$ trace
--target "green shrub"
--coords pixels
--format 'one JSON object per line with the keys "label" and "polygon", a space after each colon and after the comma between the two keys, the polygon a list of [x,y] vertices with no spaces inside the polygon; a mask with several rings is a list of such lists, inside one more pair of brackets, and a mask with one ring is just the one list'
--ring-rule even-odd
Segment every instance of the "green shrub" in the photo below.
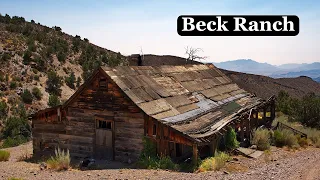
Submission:
{"label": "green shrub", "polygon": [[17,85],[17,82],[13,81],[11,81],[10,84],[10,89],[13,89],[11,90],[16,89]]}
{"label": "green shrub", "polygon": [[170,157],[161,157],[159,158],[156,153],[156,147],[154,143],[150,140],[148,138],[144,138],[143,141],[144,148],[143,149],[140,155],[139,161],[137,163],[139,167],[149,169],[163,169],[178,170],[180,165],[173,163]]}
{"label": "green shrub", "polygon": [[34,79],[35,81],[39,81],[40,79],[38,75],[34,75]]}
{"label": "green shrub", "polygon": [[239,143],[236,138],[236,134],[233,128],[229,127],[227,132],[225,136],[225,143],[226,147],[228,150],[232,150],[237,148],[239,147]]}
{"label": "green shrub", "polygon": [[48,164],[49,168],[57,170],[68,170],[70,167],[70,160],[71,162],[69,151],[68,149],[65,153],[65,151],[58,148],[59,149],[55,149],[55,156],[50,158],[46,163]]}
{"label": "green shrub", "polygon": [[219,170],[224,167],[227,161],[231,159],[229,155],[225,153],[222,152],[217,154],[217,156],[213,157],[211,157],[207,158],[201,162],[199,167],[198,170],[200,172],[210,171],[215,170]]}
{"label": "green shrub", "polygon": [[61,103],[58,96],[54,95],[50,95],[49,97],[48,106],[53,107],[60,105]]}
{"label": "green shrub", "polygon": [[47,87],[46,87],[48,92],[51,94],[58,95],[62,94],[61,93],[61,88],[62,82],[61,77],[56,74],[56,72],[52,71],[50,71],[47,76],[48,76],[48,78],[46,82]]}
{"label": "green shrub", "polygon": [[33,99],[32,96],[31,92],[27,89],[25,89],[21,95],[21,97],[24,103],[31,104]]}
{"label": "green shrub", "polygon": [[254,132],[252,140],[252,144],[256,145],[258,150],[264,151],[265,150],[270,149],[270,132],[266,129],[258,129]]}
{"label": "green shrub", "polygon": [[302,137],[299,135],[297,135],[297,137],[296,135],[297,141],[299,145],[299,146],[304,148],[308,147],[309,143],[307,138]]}
{"label": "green shrub", "polygon": [[40,89],[36,87],[35,86],[32,90],[32,93],[35,98],[39,100],[41,100],[43,94],[42,94]]}
{"label": "green shrub", "polygon": [[6,116],[7,118],[8,111],[9,109],[7,103],[4,101],[0,101],[0,120],[5,118]]}
{"label": "green shrub", "polygon": [[2,148],[5,148],[14,147],[27,142],[29,140],[25,137],[21,136],[18,136],[14,138],[9,137],[5,139],[2,145]]}
{"label": "green shrub", "polygon": [[289,148],[293,148],[298,146],[299,145],[296,137],[291,131],[287,130],[276,130],[274,133],[274,141],[275,145],[279,147],[288,146]]}
{"label": "green shrub", "polygon": [[8,161],[10,156],[10,152],[4,150],[0,150],[0,161]]}
{"label": "green shrub", "polygon": [[66,85],[70,87],[72,89],[76,88],[75,87],[74,84],[76,80],[74,73],[73,71],[68,78],[67,76],[65,79]]}

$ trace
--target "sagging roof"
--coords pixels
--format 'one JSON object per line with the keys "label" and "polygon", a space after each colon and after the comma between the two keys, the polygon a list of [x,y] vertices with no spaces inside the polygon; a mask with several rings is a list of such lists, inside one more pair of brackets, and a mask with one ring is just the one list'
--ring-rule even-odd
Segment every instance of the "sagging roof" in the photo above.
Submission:
{"label": "sagging roof", "polygon": [[147,114],[165,124],[166,124],[199,142],[203,142],[210,141],[206,138],[217,132],[235,118],[238,113],[243,111],[247,111],[261,103],[260,99],[252,96],[247,92],[240,88],[212,64],[208,65],[199,65],[171,66],[159,66],[155,67],[147,66],[119,66],[114,68],[106,67],[101,67],[111,79],[122,89],[125,94]]}

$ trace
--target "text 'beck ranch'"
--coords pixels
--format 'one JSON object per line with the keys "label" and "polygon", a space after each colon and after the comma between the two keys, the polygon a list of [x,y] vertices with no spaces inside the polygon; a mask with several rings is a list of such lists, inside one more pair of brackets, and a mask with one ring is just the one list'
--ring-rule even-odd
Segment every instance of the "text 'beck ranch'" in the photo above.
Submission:
{"label": "text 'beck ranch'", "polygon": [[262,35],[279,36],[296,36],[299,32],[299,18],[296,16],[179,16],[177,23],[178,33],[183,36],[215,36],[219,35],[232,36],[258,36]]}

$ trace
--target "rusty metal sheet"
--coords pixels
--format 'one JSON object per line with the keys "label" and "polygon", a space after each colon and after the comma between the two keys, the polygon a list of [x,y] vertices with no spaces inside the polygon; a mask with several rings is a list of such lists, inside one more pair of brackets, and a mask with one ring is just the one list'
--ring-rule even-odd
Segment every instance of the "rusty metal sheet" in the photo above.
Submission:
{"label": "rusty metal sheet", "polygon": [[148,95],[151,96],[154,100],[162,98],[156,93],[156,92],[151,89],[153,88],[148,87],[144,87],[144,91],[145,89],[146,93],[150,94]]}
{"label": "rusty metal sheet", "polygon": [[122,90],[126,90],[131,89],[118,77],[114,76],[113,79],[113,80]]}
{"label": "rusty metal sheet", "polygon": [[211,88],[220,84],[221,83],[214,79],[204,79],[202,80],[203,82],[204,83]]}
{"label": "rusty metal sheet", "polygon": [[164,89],[172,96],[184,94],[188,92],[180,83],[169,77],[153,77],[154,80]]}
{"label": "rusty metal sheet", "polygon": [[220,84],[225,84],[229,82],[224,79],[226,78],[224,78],[220,76],[221,77],[214,77],[220,82],[222,83]]}
{"label": "rusty metal sheet", "polygon": [[152,101],[153,99],[152,97],[141,88],[134,88],[136,89],[131,89],[132,92],[138,97],[142,100],[145,101]]}
{"label": "rusty metal sheet", "polygon": [[171,76],[175,78],[176,80],[180,82],[193,80],[192,77],[189,76],[188,73],[187,73],[181,72],[183,73],[174,73],[169,76]]}
{"label": "rusty metal sheet", "polygon": [[199,72],[195,71],[189,71],[191,72],[187,72],[188,76],[192,78],[192,80],[200,79],[204,79],[204,78]]}
{"label": "rusty metal sheet", "polygon": [[188,96],[184,95],[177,95],[179,96],[175,96],[166,98],[165,99],[170,105],[174,107],[178,107],[190,104],[192,104],[192,101],[188,99]]}
{"label": "rusty metal sheet", "polygon": [[218,102],[216,101],[220,101],[224,98],[220,95],[216,95],[218,96],[211,97],[210,99],[215,101]]}
{"label": "rusty metal sheet", "polygon": [[161,119],[173,116],[180,114],[176,109],[171,109],[168,111],[163,112],[153,115],[152,117],[156,118],[157,119]]}
{"label": "rusty metal sheet", "polygon": [[210,88],[212,89],[208,89],[200,92],[204,95],[204,96],[208,98],[219,95],[220,94],[216,91],[215,90],[214,88]]}
{"label": "rusty metal sheet", "polygon": [[229,93],[233,96],[240,94],[245,93],[246,93],[246,91],[242,89],[237,90]]}
{"label": "rusty metal sheet", "polygon": [[118,76],[129,76],[127,75],[134,76],[139,74],[131,67],[129,66],[118,66],[112,71]]}
{"label": "rusty metal sheet", "polygon": [[169,111],[172,107],[163,99],[159,99],[157,100],[156,100],[139,104],[138,105],[143,111],[150,115],[152,115],[167,111]]}
{"label": "rusty metal sheet", "polygon": [[190,92],[192,92],[204,90],[204,87],[200,86],[202,85],[195,81],[187,81],[185,82],[181,82],[182,86],[188,90]]}
{"label": "rusty metal sheet", "polygon": [[209,69],[204,70],[198,71],[202,76],[204,78],[212,78],[212,76],[210,72],[212,70]]}
{"label": "rusty metal sheet", "polygon": [[211,77],[216,77],[221,76],[219,72],[218,74],[218,71],[215,69],[211,69],[207,72],[211,74]]}
{"label": "rusty metal sheet", "polygon": [[194,103],[192,104],[181,106],[176,108],[179,112],[181,114],[198,108],[200,107],[198,106]]}
{"label": "rusty metal sheet", "polygon": [[135,93],[130,90],[126,90],[124,91],[127,96],[135,103],[138,104],[144,102],[144,100],[140,99]]}

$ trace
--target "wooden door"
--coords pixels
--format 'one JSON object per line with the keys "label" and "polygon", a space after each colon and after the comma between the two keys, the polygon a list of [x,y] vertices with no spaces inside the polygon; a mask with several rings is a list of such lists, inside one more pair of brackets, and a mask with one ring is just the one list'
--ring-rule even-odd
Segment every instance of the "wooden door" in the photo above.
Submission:
{"label": "wooden door", "polygon": [[96,143],[95,154],[96,158],[101,159],[107,159],[112,160],[113,158],[113,122],[111,121],[100,120],[96,120]]}

